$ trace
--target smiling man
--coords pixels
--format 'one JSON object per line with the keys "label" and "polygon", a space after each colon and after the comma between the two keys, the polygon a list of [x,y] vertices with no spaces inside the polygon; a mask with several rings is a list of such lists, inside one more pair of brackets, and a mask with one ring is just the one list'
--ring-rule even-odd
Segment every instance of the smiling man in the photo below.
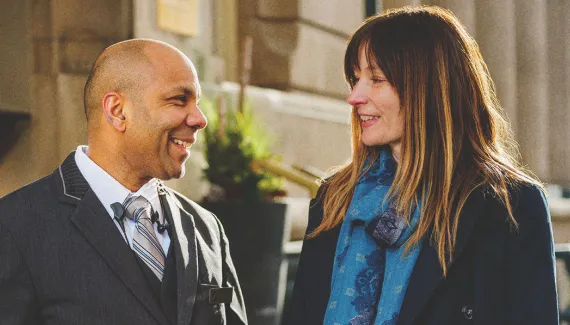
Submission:
{"label": "smiling man", "polygon": [[3,324],[176,324],[247,324],[243,299],[229,251],[227,239],[220,224],[214,215],[166,186],[160,181],[184,176],[185,164],[199,131],[206,126],[206,119],[198,107],[201,91],[196,71],[191,61],[179,50],[165,43],[151,40],[136,39],[118,43],[106,49],[95,62],[85,85],[84,100],[88,131],[88,146],[80,146],[50,175],[0,199],[0,318]]}

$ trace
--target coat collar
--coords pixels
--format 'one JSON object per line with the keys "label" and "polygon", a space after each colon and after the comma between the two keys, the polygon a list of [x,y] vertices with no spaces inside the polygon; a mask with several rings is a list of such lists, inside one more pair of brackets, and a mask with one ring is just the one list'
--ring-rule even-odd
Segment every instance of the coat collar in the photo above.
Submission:
{"label": "coat collar", "polygon": [[[421,250],[408,283],[408,288],[401,309],[397,325],[411,325],[425,306],[432,294],[444,279],[443,276],[443,271],[439,263],[436,249],[429,242],[429,233]],[[455,248],[448,271],[453,268],[453,261],[456,261],[460,257],[468,243],[477,218],[481,213],[486,205],[485,202],[484,192],[480,189],[475,189],[466,202],[459,217],[459,222]]]}
{"label": "coat collar", "polygon": [[101,256],[129,290],[154,317],[160,324],[170,324],[157,303],[153,293],[148,285],[140,285],[148,282],[140,269],[133,252],[126,244],[122,236],[110,218],[107,212],[80,172],[75,162],[73,151],[64,161],[54,173],[59,191],[59,200],[63,203],[75,205],[76,209],[72,215],[71,220],[79,231]]}
{"label": "coat collar", "polygon": [[81,173],[75,161],[75,152],[71,152],[54,173],[57,174],[57,183],[59,191],[59,197],[60,201],[68,203],[77,204],[86,194],[91,188]]}

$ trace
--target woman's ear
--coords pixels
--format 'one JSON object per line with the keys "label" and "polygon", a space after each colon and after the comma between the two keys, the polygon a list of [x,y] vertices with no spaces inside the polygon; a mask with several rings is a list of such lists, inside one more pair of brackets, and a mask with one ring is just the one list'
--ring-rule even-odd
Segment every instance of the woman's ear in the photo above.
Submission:
{"label": "woman's ear", "polygon": [[116,129],[121,132],[124,132],[126,128],[126,119],[123,112],[124,108],[125,101],[125,97],[118,93],[114,92],[110,92],[105,94],[103,98],[103,112],[105,116],[107,121]]}

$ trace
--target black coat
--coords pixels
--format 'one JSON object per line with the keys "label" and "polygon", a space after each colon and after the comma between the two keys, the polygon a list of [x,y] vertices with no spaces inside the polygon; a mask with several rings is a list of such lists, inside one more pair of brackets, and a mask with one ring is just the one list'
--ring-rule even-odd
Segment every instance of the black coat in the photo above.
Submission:
{"label": "black coat", "polygon": [[[174,293],[177,314],[173,315],[161,306],[161,300],[152,287],[132,250],[128,247],[119,231],[105,209],[80,172],[72,153],[54,173],[0,199],[0,324],[7,325],[57,324],[62,325],[96,324],[101,325],[189,325],[226,324],[226,319],[232,319],[237,324],[247,324],[243,300],[230,255],[226,237],[220,224],[214,215],[193,202],[167,188],[166,198],[170,209],[165,209],[172,228],[170,252],[174,252],[175,268],[165,268],[165,280],[171,271],[176,281],[162,284],[166,291]],[[234,287],[233,302],[222,304],[209,301],[208,294],[212,287]]]}
{"label": "black coat", "polygon": [[[537,187],[525,186],[512,193],[515,219],[518,223],[518,230],[513,230],[508,221],[506,209],[493,197],[480,191],[474,191],[467,201],[461,214],[453,262],[445,279],[439,264],[435,248],[425,241],[411,276],[397,325],[456,325],[467,324],[490,325],[500,324],[517,325],[553,325],[559,323],[555,274],[555,262],[551,224],[546,201],[541,191]],[[341,225],[312,239],[305,239],[299,263],[293,295],[290,325],[322,324],[330,293],[333,260]],[[312,231],[321,223],[323,212],[322,201],[312,200],[307,233]]]}

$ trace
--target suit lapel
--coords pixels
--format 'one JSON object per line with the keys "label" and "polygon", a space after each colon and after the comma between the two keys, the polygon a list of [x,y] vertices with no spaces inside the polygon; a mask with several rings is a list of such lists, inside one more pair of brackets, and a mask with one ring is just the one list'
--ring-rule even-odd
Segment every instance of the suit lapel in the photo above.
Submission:
{"label": "suit lapel", "polygon": [[60,201],[78,206],[70,219],[79,231],[93,247],[132,293],[161,324],[168,324],[168,322],[160,309],[146,280],[136,261],[134,254],[125,242],[122,236],[97,197],[81,174],[74,160],[74,153],[71,153],[56,172],[60,175],[58,186],[60,190]]}
{"label": "suit lapel", "polygon": [[181,205],[172,192],[165,189],[167,206],[164,210],[169,222],[172,226],[172,232],[171,244],[175,244],[175,253],[177,273],[177,279],[178,321],[178,325],[189,325],[192,318],[193,310],[195,304],[198,282],[198,257],[194,219],[192,215],[183,209]]}
{"label": "suit lapel", "polygon": [[[439,263],[436,249],[428,242],[431,234],[427,234],[423,245],[411,275],[406,293],[401,309],[397,325],[411,325],[425,306],[434,291],[441,283],[443,279],[443,271]],[[453,269],[453,262],[459,258],[468,242],[478,215],[482,212],[484,206],[484,198],[482,190],[476,189],[472,193],[465,204],[458,220],[460,220],[452,262],[448,270]]]}

